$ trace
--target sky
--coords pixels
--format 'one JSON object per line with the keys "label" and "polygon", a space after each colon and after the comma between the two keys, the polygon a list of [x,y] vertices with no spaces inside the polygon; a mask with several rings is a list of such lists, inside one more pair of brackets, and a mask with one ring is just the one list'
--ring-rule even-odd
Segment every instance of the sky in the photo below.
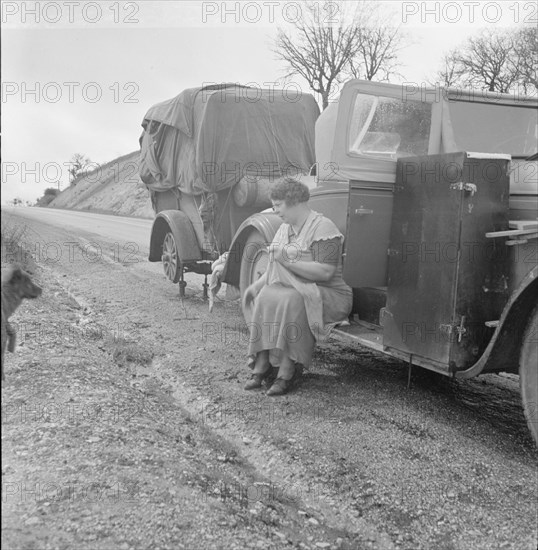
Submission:
{"label": "sky", "polygon": [[[137,149],[143,115],[152,105],[175,96],[184,89],[211,83],[232,82],[261,87],[281,87],[287,66],[272,53],[272,43],[279,27],[286,29],[301,14],[301,2],[275,1],[212,2],[198,1],[7,1],[2,2],[1,66],[2,74],[1,158],[2,164],[1,196],[3,205],[17,198],[33,202],[49,187],[65,188],[68,184],[68,162],[75,153],[81,153],[99,165]],[[444,53],[487,26],[509,26],[536,21],[536,3],[525,1],[400,1],[377,2],[386,22],[390,20],[407,34],[410,45],[401,52],[400,77],[392,82],[421,84],[432,80]],[[341,15],[335,2],[333,13],[319,11],[320,20],[338,22]],[[294,76],[286,86],[309,93],[308,84]]]}

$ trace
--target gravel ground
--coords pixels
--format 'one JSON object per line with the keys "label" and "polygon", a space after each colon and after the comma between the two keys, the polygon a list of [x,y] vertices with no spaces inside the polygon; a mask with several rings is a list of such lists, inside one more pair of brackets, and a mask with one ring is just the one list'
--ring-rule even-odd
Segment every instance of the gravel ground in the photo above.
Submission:
{"label": "gravel ground", "polygon": [[[19,328],[19,348],[6,361],[7,380],[2,389],[3,495],[3,542],[7,548],[274,548],[533,549],[537,548],[536,449],[526,429],[515,376],[486,376],[458,383],[415,369],[409,391],[405,365],[360,347],[333,341],[320,347],[298,390],[286,396],[270,399],[261,392],[244,392],[246,333],[237,302],[218,302],[210,315],[202,297],[200,276],[188,276],[187,298],[180,301],[176,287],[164,279],[159,265],[148,264],[143,256],[128,262],[113,255],[113,244],[90,234],[79,236],[80,245],[98,241],[104,256],[92,262],[79,251],[53,262],[39,262],[38,275],[44,290],[42,299],[25,303],[13,318]],[[64,243],[77,238],[51,226],[30,222],[25,241]]]}

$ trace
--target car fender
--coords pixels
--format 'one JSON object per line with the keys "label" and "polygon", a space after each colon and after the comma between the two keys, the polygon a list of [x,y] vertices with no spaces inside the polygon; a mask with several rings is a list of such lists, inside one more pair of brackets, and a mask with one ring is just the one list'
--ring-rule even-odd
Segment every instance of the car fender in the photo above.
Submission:
{"label": "car fender", "polygon": [[224,269],[222,280],[226,283],[239,287],[239,278],[242,255],[246,241],[250,233],[256,230],[262,234],[267,243],[272,242],[274,236],[283,221],[274,212],[261,212],[253,215],[246,219],[239,227],[235,234],[229,249],[229,252]]}
{"label": "car fender", "polygon": [[521,282],[519,286],[511,295],[504,308],[495,331],[486,349],[478,361],[467,370],[454,372],[454,377],[466,379],[487,372],[498,372],[502,371],[518,373],[519,365],[519,354],[522,343],[522,339],[531,313],[538,300],[538,266],[534,266]]}
{"label": "car fender", "polygon": [[162,245],[165,235],[171,231],[177,244],[180,259],[184,263],[200,260],[202,259],[202,253],[191,221],[184,213],[178,210],[165,210],[160,212],[154,220],[151,232],[149,261],[154,262],[161,261],[162,249]]}

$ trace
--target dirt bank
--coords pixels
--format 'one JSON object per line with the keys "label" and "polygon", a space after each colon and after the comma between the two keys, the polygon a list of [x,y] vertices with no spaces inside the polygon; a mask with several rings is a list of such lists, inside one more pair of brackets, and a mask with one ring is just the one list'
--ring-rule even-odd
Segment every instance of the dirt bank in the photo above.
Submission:
{"label": "dirt bank", "polygon": [[138,165],[139,151],[118,158],[97,168],[87,175],[79,178],[63,191],[49,204],[49,208],[65,208],[79,210],[87,210],[105,213],[153,219],[154,215],[149,193],[141,181],[138,174]]}

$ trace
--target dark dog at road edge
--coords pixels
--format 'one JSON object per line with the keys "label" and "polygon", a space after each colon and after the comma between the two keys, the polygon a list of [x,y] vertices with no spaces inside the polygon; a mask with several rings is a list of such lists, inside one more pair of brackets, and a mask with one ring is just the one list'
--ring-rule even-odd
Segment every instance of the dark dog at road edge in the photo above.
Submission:
{"label": "dark dog at road edge", "polygon": [[1,379],[4,380],[4,356],[7,344],[8,351],[14,352],[16,334],[14,329],[9,323],[9,318],[16,310],[25,298],[30,299],[39,297],[42,293],[42,289],[32,282],[30,275],[21,269],[20,266],[14,265],[2,276],[1,296],[1,307],[2,311],[1,316]]}

